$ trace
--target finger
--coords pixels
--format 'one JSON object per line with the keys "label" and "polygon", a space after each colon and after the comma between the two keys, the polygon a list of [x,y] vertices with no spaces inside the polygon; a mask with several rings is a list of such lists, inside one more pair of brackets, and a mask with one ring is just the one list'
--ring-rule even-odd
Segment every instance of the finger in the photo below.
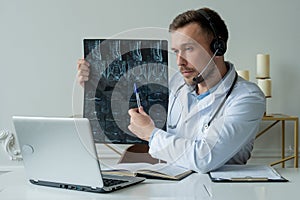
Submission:
{"label": "finger", "polygon": [[89,72],[90,70],[89,66],[82,64],[76,68],[78,69],[76,70],[80,71],[84,71]]}
{"label": "finger", "polygon": [[84,85],[82,84],[84,81],[88,81],[89,79],[89,72],[80,70],[77,72],[77,78],[80,84],[80,85]]}
{"label": "finger", "polygon": [[134,132],[134,128],[132,124],[131,123],[128,127],[128,128],[130,131],[132,133],[136,135]]}
{"label": "finger", "polygon": [[89,70],[84,70],[80,69],[79,71],[78,69],[78,76],[84,76],[88,77],[89,75]]}
{"label": "finger", "polygon": [[132,124],[133,122],[133,120],[131,116],[130,115],[130,120],[129,124]]}
{"label": "finger", "polygon": [[132,124],[130,124],[129,123],[128,128],[132,133]]}
{"label": "finger", "polygon": [[128,110],[128,114],[132,117],[136,114],[138,113],[138,108],[133,108]]}
{"label": "finger", "polygon": [[83,87],[84,87],[84,82],[88,81],[89,80],[88,77],[84,76],[79,76],[78,79],[79,84]]}
{"label": "finger", "polygon": [[140,109],[138,110],[140,114],[145,115],[143,116],[148,116],[148,115],[144,110],[142,106],[138,108]]}
{"label": "finger", "polygon": [[145,112],[142,106],[141,105],[138,109],[139,113],[142,113],[140,114],[144,113],[145,113]]}
{"label": "finger", "polygon": [[86,76],[79,76],[79,81],[82,82],[82,81],[85,82],[89,80],[90,79]]}
{"label": "finger", "polygon": [[133,134],[139,138],[141,138],[139,134],[137,134],[137,131],[134,126],[130,125],[129,124],[128,128],[132,134]]}
{"label": "finger", "polygon": [[88,61],[87,63],[87,61],[83,59],[79,59],[77,63],[77,67],[78,71],[79,69],[88,70],[89,70],[90,65]]}
{"label": "finger", "polygon": [[90,63],[84,59],[79,59],[77,62],[78,65],[83,65],[90,66]]}
{"label": "finger", "polygon": [[85,65],[81,65],[78,69],[78,71],[84,71],[89,73],[90,69],[89,67]]}

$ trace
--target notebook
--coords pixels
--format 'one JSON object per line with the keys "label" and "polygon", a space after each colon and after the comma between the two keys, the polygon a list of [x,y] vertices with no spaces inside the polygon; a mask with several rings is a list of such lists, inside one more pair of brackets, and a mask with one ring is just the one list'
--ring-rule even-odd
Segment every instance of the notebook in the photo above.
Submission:
{"label": "notebook", "polygon": [[176,180],[181,180],[189,175],[193,173],[193,171],[173,165],[172,165],[165,163],[149,164],[151,163],[120,163],[118,164],[113,166],[112,169],[104,170],[103,173],[106,174],[114,174],[123,175],[136,176],[155,179]]}
{"label": "notebook", "polygon": [[126,176],[102,175],[100,165],[97,155],[89,120],[84,118],[63,118],[41,117],[34,117],[14,116],[13,121],[18,141],[22,154],[26,176],[30,183],[39,185],[89,192],[104,193],[109,192],[139,183],[145,180],[144,178]]}

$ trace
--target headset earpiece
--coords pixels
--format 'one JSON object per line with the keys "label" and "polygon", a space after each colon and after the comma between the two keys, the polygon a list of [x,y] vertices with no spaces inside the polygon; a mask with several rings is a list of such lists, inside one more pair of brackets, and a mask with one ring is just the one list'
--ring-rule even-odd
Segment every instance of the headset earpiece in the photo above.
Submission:
{"label": "headset earpiece", "polygon": [[216,39],[218,38],[214,38],[211,43],[210,46],[210,48],[213,53],[217,52],[216,55],[217,56],[223,56],[225,53],[227,49],[227,48],[226,44],[224,40],[220,38]]}

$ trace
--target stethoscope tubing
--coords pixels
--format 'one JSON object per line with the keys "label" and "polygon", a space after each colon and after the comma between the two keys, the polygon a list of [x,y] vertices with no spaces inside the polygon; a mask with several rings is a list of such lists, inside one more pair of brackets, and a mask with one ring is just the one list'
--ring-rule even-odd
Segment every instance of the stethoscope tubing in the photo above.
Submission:
{"label": "stethoscope tubing", "polygon": [[[234,80],[231,85],[225,97],[219,105],[218,107],[210,119],[208,123],[203,126],[207,129],[210,125],[211,123],[220,111],[223,106],[230,95],[231,94],[236,83],[238,78],[238,76],[237,72],[235,72],[235,76]],[[174,98],[170,107],[169,116],[170,119],[171,117],[171,113],[173,109],[175,102],[178,96],[180,91],[186,84],[185,82],[184,84],[180,85],[176,91],[174,95]],[[176,128],[179,121],[180,116],[177,121],[174,125],[168,124],[168,128],[173,129],[175,129]],[[172,121],[171,119],[170,121]]]}

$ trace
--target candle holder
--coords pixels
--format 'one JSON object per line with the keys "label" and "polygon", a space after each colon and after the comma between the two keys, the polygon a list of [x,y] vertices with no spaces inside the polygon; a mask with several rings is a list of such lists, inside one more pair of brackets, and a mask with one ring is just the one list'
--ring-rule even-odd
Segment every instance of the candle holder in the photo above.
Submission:
{"label": "candle holder", "polygon": [[266,99],[266,107],[265,116],[268,116],[268,106],[267,99],[270,99],[272,96],[271,87],[272,89],[272,82],[270,76],[270,55],[268,54],[257,54],[256,60],[257,62],[257,73],[256,75],[257,83],[260,88],[264,94]]}
{"label": "candle holder", "polygon": [[237,70],[238,75],[248,81],[250,80],[249,70]]}

